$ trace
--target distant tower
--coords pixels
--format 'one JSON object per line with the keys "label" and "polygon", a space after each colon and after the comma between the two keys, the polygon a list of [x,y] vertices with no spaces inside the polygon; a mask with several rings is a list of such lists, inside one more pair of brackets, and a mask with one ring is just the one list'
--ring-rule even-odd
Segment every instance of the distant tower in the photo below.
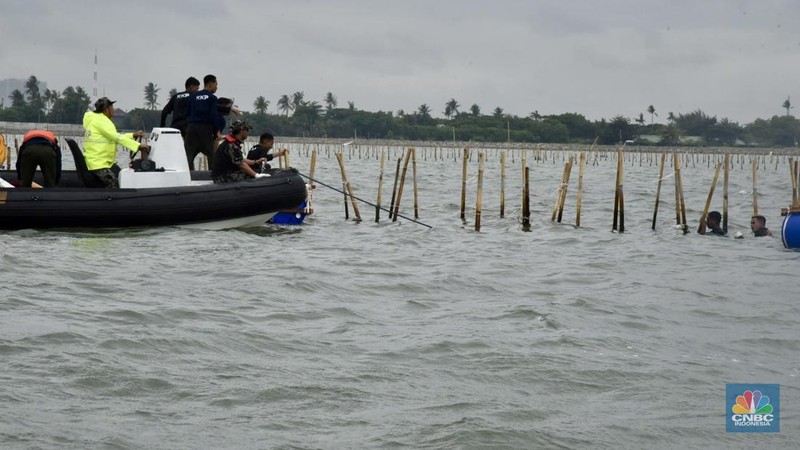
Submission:
{"label": "distant tower", "polygon": [[97,69],[98,65],[97,56],[97,51],[95,48],[94,63],[94,78],[93,87],[92,100],[97,100],[98,98],[98,92],[97,88],[98,84],[98,74]]}

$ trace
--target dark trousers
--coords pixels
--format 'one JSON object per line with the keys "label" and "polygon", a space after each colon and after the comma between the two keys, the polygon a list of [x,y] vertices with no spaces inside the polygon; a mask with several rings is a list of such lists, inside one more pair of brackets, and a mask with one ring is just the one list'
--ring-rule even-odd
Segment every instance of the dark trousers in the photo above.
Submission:
{"label": "dark trousers", "polygon": [[21,153],[19,157],[20,163],[20,174],[23,187],[31,187],[36,168],[40,167],[44,180],[44,187],[49,188],[55,187],[56,183],[56,152],[52,147],[45,145],[28,145]]}
{"label": "dark trousers", "polygon": [[214,151],[214,144],[216,137],[216,131],[214,126],[210,124],[200,123],[191,123],[187,126],[186,137],[184,143],[185,150],[190,170],[195,170],[194,164],[194,160],[199,153],[203,154],[207,157],[209,169],[213,169]]}

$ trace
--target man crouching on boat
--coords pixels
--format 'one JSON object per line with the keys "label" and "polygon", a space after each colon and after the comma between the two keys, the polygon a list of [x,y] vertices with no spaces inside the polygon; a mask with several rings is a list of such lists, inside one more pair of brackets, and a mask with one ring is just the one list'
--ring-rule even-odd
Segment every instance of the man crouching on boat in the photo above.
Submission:
{"label": "man crouching on boat", "polygon": [[266,177],[270,175],[256,173],[251,166],[260,164],[266,161],[266,157],[253,161],[245,158],[242,151],[242,146],[248,135],[251,128],[249,124],[242,120],[235,120],[230,127],[230,133],[226,135],[215,152],[212,173],[212,179],[214,183],[220,183],[240,181],[249,178],[257,178]]}
{"label": "man crouching on boat", "polygon": [[111,119],[114,113],[114,102],[103,96],[95,102],[95,110],[86,112],[83,119],[83,125],[85,129],[84,148],[84,156],[88,170],[108,188],[119,188],[118,175],[121,169],[116,163],[116,157],[117,145],[121,145],[132,151],[149,150],[149,145],[140,143],[134,139],[143,136],[144,132],[140,130],[134,133],[128,133],[124,134],[118,133],[116,127]]}

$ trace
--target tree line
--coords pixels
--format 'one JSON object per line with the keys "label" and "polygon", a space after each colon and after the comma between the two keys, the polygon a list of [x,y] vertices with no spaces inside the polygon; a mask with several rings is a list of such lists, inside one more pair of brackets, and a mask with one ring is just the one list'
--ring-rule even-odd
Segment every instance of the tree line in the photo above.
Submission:
{"label": "tree line", "polygon": [[[665,123],[656,123],[654,119],[659,116],[652,104],[645,109],[650,119],[648,124],[643,112],[633,119],[620,115],[593,121],[578,113],[542,115],[535,111],[523,117],[505,113],[499,105],[486,115],[478,104],[473,104],[464,110],[456,99],[451,99],[443,105],[443,118],[434,118],[431,106],[422,103],[415,111],[366,111],[357,109],[351,100],[346,107],[339,107],[337,96],[329,92],[319,101],[306,99],[303,90],[290,94],[281,95],[277,100],[275,114],[268,111],[272,102],[259,95],[252,103],[252,111],[244,111],[244,118],[252,124],[257,132],[268,131],[279,136],[445,141],[556,143],[597,143],[609,145],[630,141],[640,145],[665,145],[730,146],[734,145],[796,147],[800,138],[800,121],[791,115],[792,105],[788,97],[781,106],[787,113],[741,125],[728,119],[709,115],[701,110],[675,114],[669,111]],[[81,123],[83,114],[89,106],[90,98],[83,88],[70,86],[60,92],[48,89],[40,93],[38,79],[32,74],[26,83],[24,92],[16,90],[10,94],[11,106],[0,110],[0,121],[71,123]],[[151,82],[145,85],[143,92],[143,107],[131,110],[123,117],[115,118],[119,127],[127,129],[148,129],[158,126],[160,119],[159,87]],[[177,89],[170,89],[169,97],[176,93]]]}

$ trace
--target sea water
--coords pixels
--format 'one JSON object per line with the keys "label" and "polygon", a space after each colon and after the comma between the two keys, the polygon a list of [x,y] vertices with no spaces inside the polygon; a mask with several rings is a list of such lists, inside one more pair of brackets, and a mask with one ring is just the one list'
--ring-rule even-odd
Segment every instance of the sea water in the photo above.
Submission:
{"label": "sea water", "polygon": [[[314,212],[302,225],[222,231],[195,231],[178,228],[1,232],[0,242],[0,446],[7,448],[637,448],[794,448],[798,439],[800,351],[797,277],[800,254],[783,248],[779,238],[753,238],[748,227],[753,205],[749,165],[732,167],[729,192],[731,234],[741,230],[745,239],[700,236],[695,232],[713,176],[713,165],[697,158],[682,167],[690,234],[675,229],[674,178],[664,178],[657,228],[651,231],[659,159],[630,157],[624,165],[625,233],[611,232],[616,165],[613,159],[590,159],[583,182],[581,228],[574,227],[578,166],[574,166],[562,225],[549,220],[565,161],[530,159],[532,228],[525,232],[520,224],[521,160],[508,154],[504,218],[499,215],[500,171],[498,153],[489,151],[484,173],[480,232],[474,230],[478,161],[474,154],[468,168],[466,221],[460,220],[461,156],[417,155],[418,221],[432,228],[401,218],[392,223],[385,211],[375,224],[375,207],[360,202],[361,222],[345,220],[340,169],[332,155],[319,154],[315,171]],[[748,435],[725,433],[726,383],[780,383],[783,425],[780,433]],[[780,209],[791,201],[791,183],[784,162],[777,168],[768,161],[759,171],[759,209],[776,235],[780,228]],[[351,151],[344,160],[355,196],[375,203],[380,169],[377,153],[359,158]],[[392,153],[384,168],[382,205],[389,207],[398,153]],[[414,194],[409,165],[399,214],[414,218]],[[291,162],[307,175],[309,156],[295,151]],[[722,210],[722,175],[711,208]]]}

